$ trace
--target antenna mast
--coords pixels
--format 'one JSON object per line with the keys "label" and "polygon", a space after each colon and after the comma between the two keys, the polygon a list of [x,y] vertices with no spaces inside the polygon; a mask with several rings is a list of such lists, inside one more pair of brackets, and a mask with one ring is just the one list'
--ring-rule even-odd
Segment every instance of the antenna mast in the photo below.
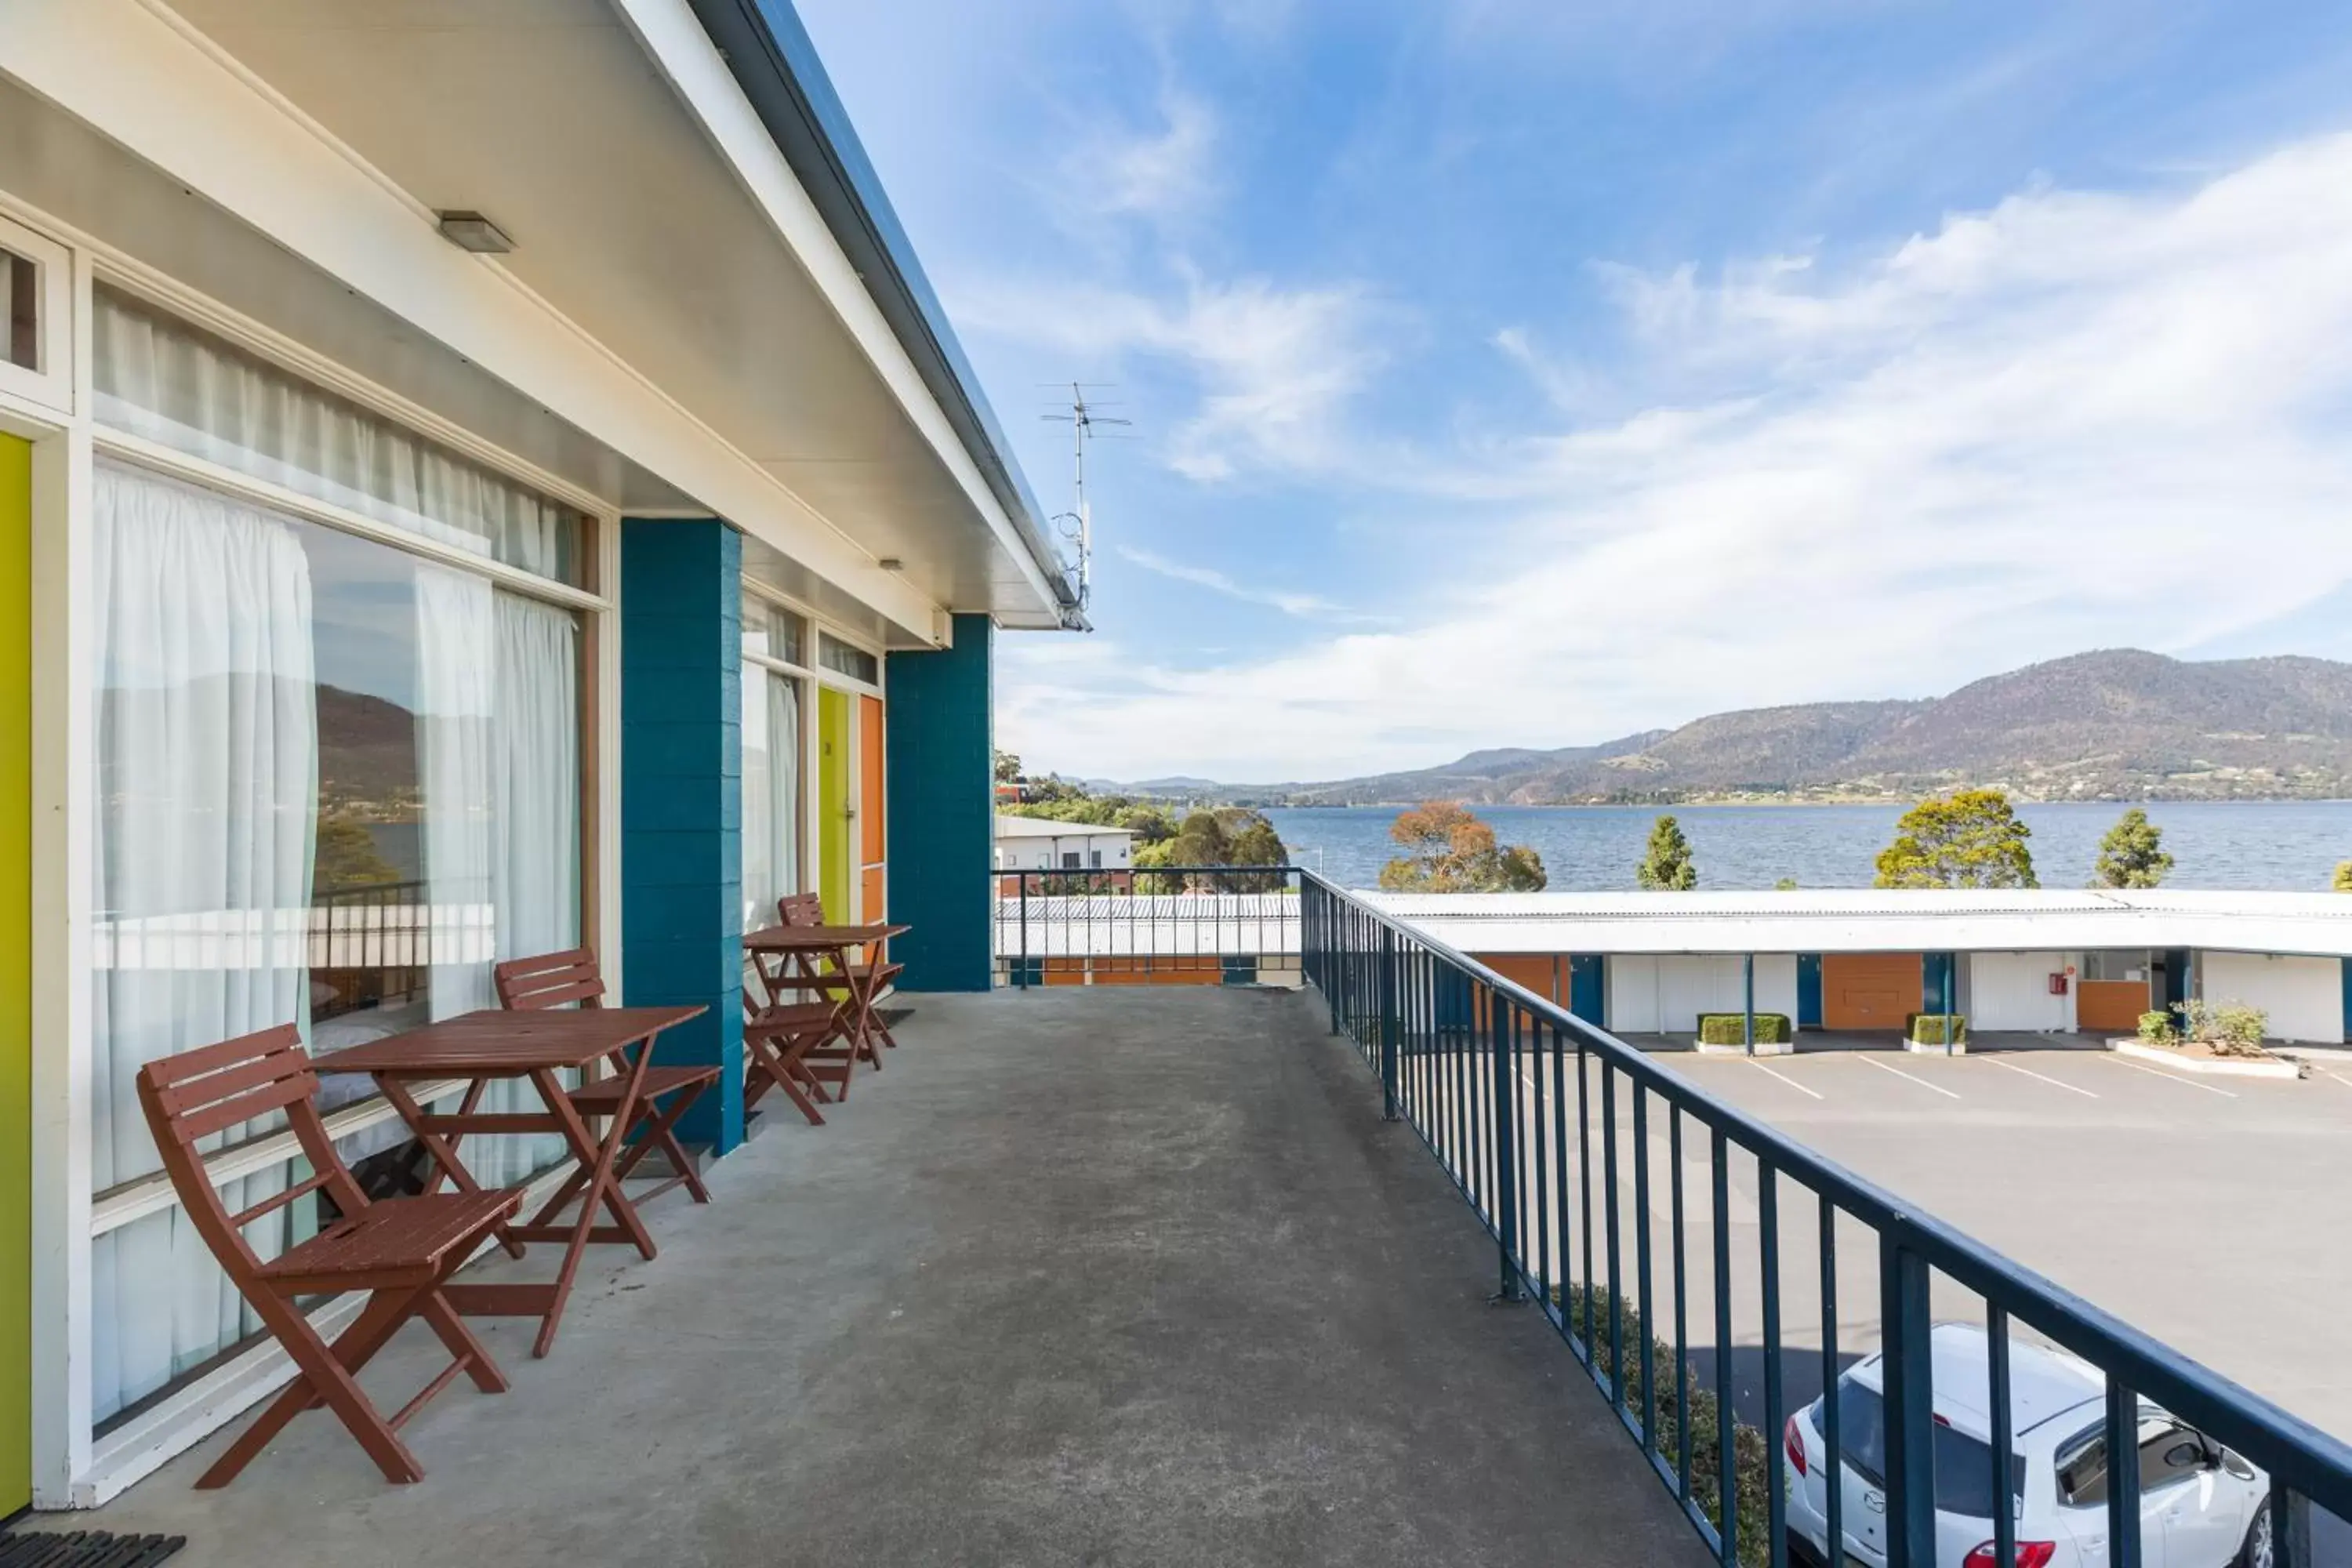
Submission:
{"label": "antenna mast", "polygon": [[1070,383],[1070,413],[1042,416],[1048,420],[1069,423],[1073,426],[1074,511],[1056,515],[1052,521],[1062,525],[1063,536],[1076,545],[1079,605],[1082,612],[1090,602],[1093,547],[1090,508],[1086,490],[1086,448],[1097,426],[1129,426],[1130,420],[1100,415],[1086,397],[1083,383]]}

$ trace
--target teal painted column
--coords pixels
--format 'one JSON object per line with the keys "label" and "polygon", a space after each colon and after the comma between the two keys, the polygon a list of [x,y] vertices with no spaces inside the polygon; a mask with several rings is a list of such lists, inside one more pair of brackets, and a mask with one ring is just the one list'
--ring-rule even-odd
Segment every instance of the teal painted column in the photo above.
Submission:
{"label": "teal painted column", "polygon": [[680,1139],[723,1155],[742,1141],[740,834],[740,535],[719,520],[627,520],[623,521],[620,606],[622,644],[621,780],[624,991],[628,1005],[703,1004],[704,1015],[659,1037],[656,1060],[667,1065],[719,1064],[723,1075],[697,1102],[679,1125]]}
{"label": "teal painted column", "polygon": [[949,649],[889,653],[887,661],[887,906],[890,920],[912,928],[891,943],[891,958],[907,965],[901,988],[917,992],[986,992],[992,984],[991,865],[992,850],[992,622],[984,615],[956,615]]}

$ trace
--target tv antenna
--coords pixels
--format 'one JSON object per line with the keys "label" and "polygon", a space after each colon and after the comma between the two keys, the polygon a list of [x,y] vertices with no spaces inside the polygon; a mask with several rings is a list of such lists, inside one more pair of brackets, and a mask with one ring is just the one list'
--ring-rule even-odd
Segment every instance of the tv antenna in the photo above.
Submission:
{"label": "tv antenna", "polygon": [[1097,411],[1105,404],[1088,401],[1086,384],[1071,382],[1069,412],[1042,415],[1047,421],[1069,423],[1073,427],[1075,510],[1051,518],[1065,540],[1075,545],[1079,610],[1085,611],[1090,600],[1093,546],[1090,507],[1086,491],[1086,449],[1097,426],[1129,426],[1132,420],[1104,416]]}

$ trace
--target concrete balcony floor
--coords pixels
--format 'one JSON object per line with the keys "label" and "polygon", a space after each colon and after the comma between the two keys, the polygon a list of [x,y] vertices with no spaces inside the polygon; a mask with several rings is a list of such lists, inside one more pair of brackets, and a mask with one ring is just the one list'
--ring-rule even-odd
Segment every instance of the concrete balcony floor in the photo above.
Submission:
{"label": "concrete balcony floor", "polygon": [[[226,1492],[191,1490],[218,1436],[100,1511],[47,1524],[187,1534],[181,1564],[737,1563],[1695,1564],[1707,1557],[1554,1332],[1531,1308],[1493,1309],[1494,1247],[1409,1130],[1379,1121],[1377,1085],[1305,994],[1183,987],[916,997],[898,1050],[815,1130],[783,1107],[745,1149],[713,1168],[711,1207],[673,1192],[649,1210],[661,1257],[599,1247],[549,1360],[530,1359],[528,1323],[493,1320],[485,1335],[514,1381],[511,1393],[484,1397],[460,1381],[404,1431],[428,1475],[415,1487],[386,1486],[327,1412],[306,1414]],[[413,1325],[364,1379],[388,1409],[424,1378],[438,1346]]]}

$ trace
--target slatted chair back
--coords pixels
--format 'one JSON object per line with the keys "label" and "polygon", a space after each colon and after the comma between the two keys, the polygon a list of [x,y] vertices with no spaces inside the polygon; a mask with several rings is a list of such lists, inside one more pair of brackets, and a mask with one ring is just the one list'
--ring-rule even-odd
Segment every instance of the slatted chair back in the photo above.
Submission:
{"label": "slatted chair back", "polygon": [[785,927],[815,927],[826,923],[821,895],[814,892],[785,895],[778,900],[779,922]]}
{"label": "slatted chair back", "polygon": [[[319,1082],[295,1026],[287,1024],[148,1063],[138,1071],[135,1088],[161,1159],[184,1209],[215,1258],[243,1292],[263,1265],[243,1235],[246,1227],[312,1192],[325,1190],[346,1216],[359,1213],[370,1203],[337,1153],[313,1101]],[[314,1174],[240,1211],[231,1214],[206,1172],[199,1142],[283,1110]]]}
{"label": "slatted chair back", "polygon": [[599,1008],[606,991],[594,952],[583,947],[559,952],[507,961],[494,966],[494,982],[501,1005],[509,1010],[542,1010],[575,1003],[582,1007]]}

